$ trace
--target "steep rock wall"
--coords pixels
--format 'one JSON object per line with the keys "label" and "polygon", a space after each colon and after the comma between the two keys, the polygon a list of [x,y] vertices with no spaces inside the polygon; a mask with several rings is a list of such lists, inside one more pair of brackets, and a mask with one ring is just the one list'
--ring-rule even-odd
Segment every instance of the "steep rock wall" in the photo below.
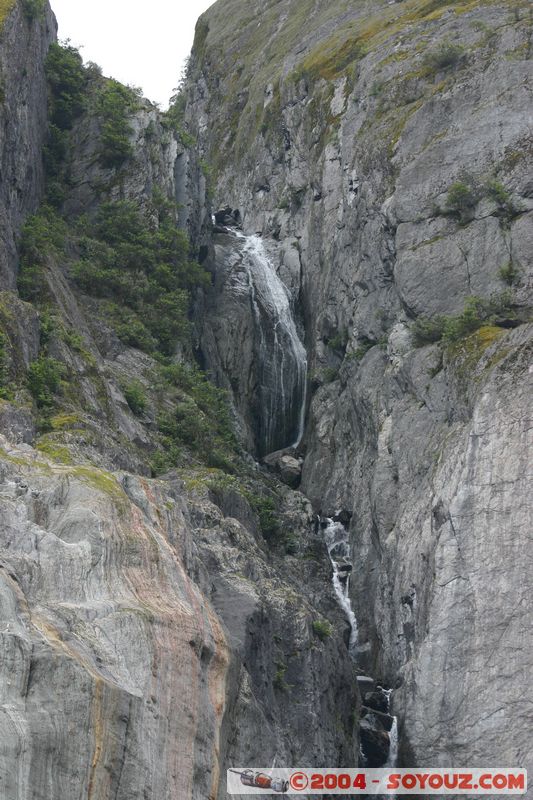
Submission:
{"label": "steep rock wall", "polygon": [[[281,579],[280,563],[270,560],[253,529],[253,517],[248,509],[248,528],[229,515],[231,498],[225,497],[226,517],[197,482],[192,494],[181,481],[149,481],[130,474],[112,474],[90,466],[60,466],[27,446],[15,446],[2,438],[1,462],[2,565],[0,569],[0,595],[2,599],[1,724],[3,741],[1,790],[11,800],[46,796],[50,798],[225,798],[225,767],[254,762],[354,761],[358,741],[353,730],[356,702],[351,671],[338,634],[323,644],[314,639],[311,623],[317,616],[316,600],[335,617],[335,601],[320,597],[324,571],[312,566],[304,568],[308,594],[306,598],[293,587],[301,568],[287,566]],[[300,515],[305,530],[306,504],[291,502],[294,523]]]}
{"label": "steep rock wall", "polygon": [[[399,4],[290,3],[244,4],[235,0],[228,16],[228,3],[216,3],[199,21],[190,77],[190,118],[211,123],[197,126],[201,143],[217,174],[216,200],[240,210],[246,232],[260,232],[277,243],[279,272],[302,306],[312,373],[303,488],[318,510],[349,510],[356,568],[352,591],[360,627],[360,662],[397,689],[394,703],[401,720],[404,763],[457,765],[478,762],[489,756],[526,765],[532,757],[524,738],[530,719],[523,680],[533,649],[518,639],[531,588],[530,577],[521,574],[529,495],[519,465],[528,446],[526,396],[531,329],[524,324],[531,311],[531,193],[532,23],[529,10],[500,2],[406,2]],[[485,327],[450,344],[415,347],[411,330],[415,318],[460,314],[469,295],[487,298],[506,291],[510,283],[514,321]],[[226,348],[237,361],[242,343],[230,337]],[[453,194],[454,183],[469,195],[463,206]],[[240,21],[230,37],[227,26],[230,16]]]}
{"label": "steep rock wall", "polygon": [[36,210],[44,192],[44,174],[42,160],[42,149],[47,131],[47,88],[44,70],[44,59],[50,44],[55,38],[57,28],[55,19],[47,2],[43,12],[28,17],[22,2],[14,2],[0,23],[0,74],[2,99],[0,107],[0,280],[3,289],[14,288],[16,281],[17,256],[16,241],[25,217]]}
{"label": "steep rock wall", "polygon": [[[330,588],[330,563],[308,501],[247,465],[257,489],[278,497],[281,542],[290,540],[291,553],[267,543],[255,501],[262,496],[239,493],[239,478],[190,464],[152,480],[149,463],[158,434],[156,412],[174,408],[177,401],[157,385],[158,363],[151,355],[124,344],[99,312],[97,300],[82,293],[72,280],[71,265],[80,253],[74,237],[62,248],[48,248],[36,274],[47,306],[43,309],[16,296],[13,272],[1,295],[2,373],[0,472],[0,630],[3,641],[0,662],[0,738],[7,743],[1,754],[0,794],[13,800],[40,798],[213,798],[226,798],[224,769],[241,764],[356,763],[359,749],[357,719],[359,699],[345,641],[347,623]],[[181,223],[188,228],[195,251],[208,250],[206,183],[197,156],[170,134],[152,105],[142,100],[130,118],[133,155],[117,170],[101,168],[102,118],[90,103],[68,134],[64,213],[74,229],[78,213],[93,215],[101,201],[130,199],[147,208],[155,190],[182,203]],[[29,392],[29,369],[40,359],[61,365],[62,385],[54,400],[54,416],[46,415]],[[123,387],[138,382],[151,400],[143,414],[134,414]],[[44,75],[43,63],[49,41],[43,28],[26,76]],[[23,208],[35,211],[43,189],[30,183],[21,192]],[[40,143],[35,142],[33,168],[40,176],[43,129]],[[29,92],[23,72],[18,77],[18,98]],[[43,127],[46,120],[45,85],[39,97]],[[186,366],[190,353],[177,352],[175,361]]]}

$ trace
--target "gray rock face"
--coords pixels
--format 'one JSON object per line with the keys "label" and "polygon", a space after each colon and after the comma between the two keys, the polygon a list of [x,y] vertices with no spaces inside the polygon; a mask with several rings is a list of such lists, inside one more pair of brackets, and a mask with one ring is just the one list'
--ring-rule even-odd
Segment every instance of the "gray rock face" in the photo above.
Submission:
{"label": "gray rock face", "polygon": [[[353,727],[357,700],[352,669],[339,631],[324,643],[315,639],[311,623],[322,610],[336,614],[335,601],[323,595],[326,559],[305,566],[306,596],[296,588],[302,566],[272,562],[251,529],[224,514],[197,488],[187,501],[183,482],[148,481],[132,475],[110,473],[91,467],[66,467],[51,463],[26,445],[14,446],[2,438],[0,456],[1,567],[0,576],[2,659],[0,665],[0,707],[2,796],[11,800],[76,797],[157,798],[225,798],[225,767],[250,763],[330,763],[337,758],[353,761],[359,745]],[[306,518],[310,509],[303,499],[287,498],[295,519],[300,519],[302,548],[313,545]]]}
{"label": "gray rock face", "polygon": [[[93,320],[91,300],[75,295],[58,263],[47,266],[48,287],[60,319],[82,335],[83,353],[56,339],[50,353],[66,364],[84,415],[82,429],[65,432],[74,463],[60,465],[32,448],[35,419],[23,384],[0,409],[0,637],[0,794],[11,800],[225,798],[224,769],[242,765],[356,765],[359,753],[359,686],[367,698],[361,737],[377,765],[389,757],[399,715],[402,763],[422,766],[503,763],[531,768],[531,579],[528,463],[532,325],[525,324],[532,301],[531,49],[529,16],[502,3],[469,2],[462,7],[365,4],[224,0],[201,18],[189,80],[189,119],[197,134],[198,151],[187,150],[163,131],[157,111],[146,102],[131,120],[135,153],[119,184],[97,163],[100,121],[91,111],[75,129],[68,212],[94,211],[100,184],[111,185],[109,197],[148,201],[156,185],[183,204],[181,216],[195,247],[210,252],[206,222],[210,206],[201,158],[216,167],[215,208],[239,208],[247,237],[260,235],[274,266],[270,283],[282,282],[294,330],[307,349],[298,353],[292,332],[275,341],[279,319],[250,277],[241,247],[222,233],[215,238],[212,290],[197,306],[194,320],[205,365],[232,394],[242,441],[256,454],[293,443],[304,395],[301,364],[309,359],[306,433],[298,449],[276,454],[274,469],[292,486],[301,478],[302,494],[275,482],[284,547],[267,547],[252,500],[201,470],[149,480],[146,459],[154,437],[154,412],[134,417],[120,387],[134,378],[143,381],[155,365],[149,356],[122,346]],[[28,26],[17,4],[2,33],[6,96],[0,213],[6,218],[2,281],[14,288],[14,236],[42,192],[40,152],[45,124],[43,57],[55,29],[50,15]],[[470,294],[487,298],[507,287],[518,318],[488,324],[449,345],[413,346],[411,327],[416,316],[458,315]],[[11,345],[1,369],[25,371],[40,351],[38,314],[10,293],[0,299],[1,322]],[[336,561],[339,576],[348,579],[358,625],[357,666],[347,656],[351,629],[332,589],[332,570],[315,510],[349,527],[349,555]],[[392,710],[375,707],[378,684],[394,687]]]}
{"label": "gray rock face", "polygon": [[296,326],[289,291],[276,271],[277,251],[267,251],[259,237],[247,237],[227,231],[215,236],[215,257],[217,266],[213,288],[207,298],[201,341],[206,365],[222,384],[232,391],[243,431],[250,448],[262,456],[299,443],[302,435],[307,373],[307,357]]}
{"label": "gray rock face", "polygon": [[[239,20],[237,49],[228,45],[227,3],[217,2],[201,19],[191,74],[191,113],[211,124],[197,127],[202,148],[218,167],[217,204],[240,208],[245,231],[274,238],[281,253],[297,252],[298,270],[289,257],[282,268],[305,316],[305,335],[312,376],[302,488],[317,509],[330,513],[342,508],[352,511],[351,532],[355,569],[350,585],[360,631],[360,665],[395,688],[394,713],[400,716],[403,763],[457,765],[485,761],[531,765],[529,689],[523,676],[532,666],[533,644],[523,615],[531,613],[527,534],[531,504],[525,466],[531,327],[522,324],[515,332],[489,326],[452,347],[414,348],[409,329],[416,316],[459,315],[469,295],[487,298],[507,289],[502,268],[514,264],[520,276],[511,288],[512,302],[526,320],[532,303],[531,196],[531,21],[525,13],[510,14],[506,3],[472,2],[461,15],[452,8],[410,16],[404,4],[357,6],[336,2],[305,9],[290,2],[245,5],[237,0],[232,7]],[[463,208],[454,201],[454,183],[469,195]],[[240,126],[231,125],[237,107]],[[342,62],[349,46],[353,59]]]}
{"label": "gray rock face", "polygon": [[16,240],[25,217],[38,207],[44,188],[42,149],[47,134],[47,92],[44,61],[49,45],[56,37],[56,22],[47,2],[42,13],[31,20],[25,15],[22,2],[17,1],[0,26],[0,71],[2,78],[2,100],[0,110],[0,289],[12,289],[16,283],[17,256]]}

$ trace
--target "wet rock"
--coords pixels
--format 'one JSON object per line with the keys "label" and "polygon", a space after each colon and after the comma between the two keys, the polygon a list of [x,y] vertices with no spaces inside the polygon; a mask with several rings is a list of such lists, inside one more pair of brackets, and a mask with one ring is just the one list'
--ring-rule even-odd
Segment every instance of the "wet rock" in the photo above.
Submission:
{"label": "wet rock", "polygon": [[367,720],[368,724],[372,726],[375,729],[382,729],[388,732],[391,730],[395,719],[389,714],[378,711],[363,705],[361,711],[361,716]]}
{"label": "wet rock", "polygon": [[384,730],[375,728],[372,721],[366,718],[362,718],[360,726],[361,747],[365,757],[365,765],[369,768],[378,768],[384,766],[388,758],[390,747],[390,741],[389,734]]}
{"label": "wet rock", "polygon": [[227,228],[237,227],[237,228],[241,227],[241,216],[238,209],[235,210],[228,206],[214,213],[215,222],[217,226],[223,226]]}
{"label": "wet rock", "polygon": [[361,696],[365,696],[369,689],[373,689],[375,685],[374,679],[368,676],[359,675],[356,679],[359,691]]}
{"label": "wet rock", "polygon": [[[532,305],[531,130],[524,108],[529,108],[533,62],[517,56],[528,46],[523,13],[510,17],[506,2],[470,5],[468,16],[447,13],[433,21],[430,40],[424,23],[406,19],[407,3],[395,6],[402,32],[381,30],[369,43],[353,84],[342,76],[331,83],[333,97],[322,113],[339,115],[339,139],[320,143],[308,110],[323,101],[316,88],[281,80],[277,94],[279,124],[287,129],[292,143],[289,160],[268,136],[249,136],[243,125],[218,177],[218,196],[246,209],[247,230],[275,231],[281,248],[295,241],[300,269],[294,295],[304,314],[313,393],[308,414],[302,488],[317,509],[354,511],[350,527],[357,564],[349,583],[358,617],[363,668],[403,682],[394,700],[415,763],[450,764],[450,753],[460,753],[464,763],[532,761],[518,745],[530,736],[531,685],[506,679],[510,662],[515,676],[531,673],[533,648],[524,638],[533,604],[532,572],[527,559],[529,487],[527,479],[532,326],[503,327],[475,336],[457,349],[464,355],[446,359],[439,346],[413,347],[412,327],[415,316],[460,315],[469,295],[486,298],[505,289],[499,270],[512,258],[522,272],[511,293],[521,309]],[[203,94],[192,85],[191,123],[210,112],[210,125],[200,140],[213,154],[231,122],[232,109],[215,103],[230,88],[230,56],[216,67],[198,52]],[[379,6],[333,3],[329,22],[318,28],[312,15],[300,22],[287,63],[294,70],[349,20],[356,26],[370,15],[378,25]],[[515,218],[504,221],[495,203],[484,198],[461,224],[445,212],[450,186],[466,177],[481,188],[494,176],[521,210]],[[469,58],[429,82],[410,77],[424,58],[451,41],[464,48]],[[207,12],[211,48],[230,53],[226,34],[217,26],[220,3]],[[325,328],[348,338],[347,356],[340,366],[322,338]],[[280,0],[274,26],[294,22],[296,3]],[[257,96],[279,75],[279,63],[265,61]],[[410,110],[393,134],[382,108],[394,116],[408,99]],[[253,195],[254,183],[266,174],[271,192]],[[242,59],[256,64],[257,50],[250,44]],[[242,81],[253,87],[256,75],[245,69]],[[482,30],[491,29],[491,48],[484,46]],[[407,596],[412,583],[418,588],[416,602]],[[499,314],[500,324],[508,326],[513,315]],[[255,18],[245,27],[251,43]],[[442,509],[436,522],[431,509]]]}
{"label": "wet rock", "polygon": [[374,692],[366,693],[364,696],[364,702],[366,706],[380,712],[387,713],[389,710],[390,701],[388,695],[378,686]]}
{"label": "wet rock", "polygon": [[340,522],[347,529],[353,516],[351,512],[346,509],[343,509],[332,517],[335,522]]}

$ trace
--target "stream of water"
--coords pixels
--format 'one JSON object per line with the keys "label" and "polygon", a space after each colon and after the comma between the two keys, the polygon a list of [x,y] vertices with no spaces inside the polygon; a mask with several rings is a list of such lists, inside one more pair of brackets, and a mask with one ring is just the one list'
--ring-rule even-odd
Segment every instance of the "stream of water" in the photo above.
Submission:
{"label": "stream of water", "polygon": [[358,640],[358,630],[356,617],[352,608],[349,592],[350,573],[342,568],[351,565],[351,551],[348,531],[341,523],[328,518],[325,533],[325,539],[333,570],[333,586],[340,605],[345,613],[350,625],[349,654],[354,659]]}
{"label": "stream of water", "polygon": [[307,356],[305,348],[299,337],[291,305],[289,292],[277,273],[267,253],[263,240],[257,235],[246,236],[238,231],[237,237],[243,240],[244,264],[248,275],[251,300],[255,319],[258,384],[259,435],[261,456],[277,450],[297,446],[303,437],[305,420],[307,373]]}

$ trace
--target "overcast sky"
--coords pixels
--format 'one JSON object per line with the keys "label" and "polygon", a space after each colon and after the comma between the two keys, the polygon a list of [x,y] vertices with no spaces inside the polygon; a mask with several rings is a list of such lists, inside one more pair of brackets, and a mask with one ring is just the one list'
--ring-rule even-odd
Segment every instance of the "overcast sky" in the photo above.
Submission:
{"label": "overcast sky", "polygon": [[85,60],[99,63],[105,74],[126,83],[142,87],[145,96],[166,108],[173,89],[177,85],[184,61],[191,49],[196,21],[200,14],[213,4],[214,0],[90,0],[50,0],[58,21],[60,39],[71,39],[73,45],[82,47],[81,52]]}

